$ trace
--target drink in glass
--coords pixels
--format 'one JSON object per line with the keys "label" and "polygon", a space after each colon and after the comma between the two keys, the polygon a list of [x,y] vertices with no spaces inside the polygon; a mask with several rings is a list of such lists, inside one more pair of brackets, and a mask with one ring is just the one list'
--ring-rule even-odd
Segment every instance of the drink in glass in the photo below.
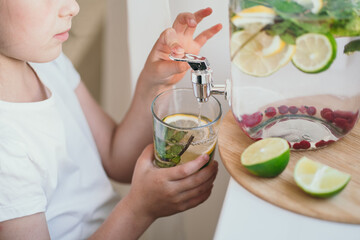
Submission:
{"label": "drink in glass", "polygon": [[215,150],[221,114],[221,105],[215,97],[211,97],[207,103],[199,103],[194,96],[192,89],[173,89],[163,92],[154,99],[152,106],[154,129],[154,133],[155,165],[159,167],[172,167],[193,160],[199,156],[205,154],[210,155],[210,161],[213,157]]}

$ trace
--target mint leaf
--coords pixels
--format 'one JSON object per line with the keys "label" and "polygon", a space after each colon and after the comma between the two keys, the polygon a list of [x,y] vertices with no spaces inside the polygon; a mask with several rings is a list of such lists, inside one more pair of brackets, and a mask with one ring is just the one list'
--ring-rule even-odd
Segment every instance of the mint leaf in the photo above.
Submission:
{"label": "mint leaf", "polygon": [[312,21],[300,20],[296,20],[296,25],[300,26],[305,32],[318,33],[326,34],[327,33],[330,31],[330,23],[329,23],[325,21]]}
{"label": "mint leaf", "polygon": [[333,18],[338,20],[343,19],[348,19],[352,17],[355,12],[355,9],[359,7],[353,0],[340,0],[342,1],[336,0],[324,0],[323,5],[324,3],[324,7],[323,9],[327,14],[329,16]]}
{"label": "mint leaf", "polygon": [[183,131],[176,131],[174,135],[172,137],[172,141],[177,143],[178,142],[183,139],[187,132]]}
{"label": "mint leaf", "polygon": [[180,155],[178,154],[182,151],[183,147],[180,145],[173,145],[168,149],[167,153],[174,157],[178,155]]}
{"label": "mint leaf", "polygon": [[293,1],[275,0],[272,5],[272,6],[277,14],[282,17],[282,18],[287,19],[294,17],[295,17],[301,13],[304,13],[307,9],[301,5]]}
{"label": "mint leaf", "polygon": [[335,36],[338,37],[355,36],[359,36],[360,34],[360,17],[356,17],[358,18],[348,19],[344,19],[335,21],[331,29],[331,33]]}
{"label": "mint leaf", "polygon": [[275,35],[279,35],[282,40],[288,44],[292,44],[293,45],[295,44],[296,38],[307,32],[302,28],[294,23],[290,20],[285,20],[283,21],[276,21],[274,25],[269,26],[266,30],[268,34],[275,36]]}
{"label": "mint leaf", "polygon": [[360,39],[356,39],[358,40],[354,40],[345,45],[344,49],[344,53],[347,54],[348,54],[352,53],[356,51],[360,51]]}
{"label": "mint leaf", "polygon": [[179,142],[186,134],[186,132],[184,131],[179,131],[169,128],[168,128],[166,132],[165,139],[165,141],[175,143]]}
{"label": "mint leaf", "polygon": [[[271,7],[274,1],[277,1],[275,0],[242,0],[244,1],[240,1],[240,5],[242,9],[249,8],[254,6],[261,5]],[[238,2],[240,0],[234,0]]]}
{"label": "mint leaf", "polygon": [[175,164],[178,164],[180,162],[181,158],[180,156],[175,156],[177,157],[172,158],[170,161]]}
{"label": "mint leaf", "polygon": [[268,26],[267,33],[268,33],[273,36],[277,35],[281,35],[281,34],[285,33],[285,32],[293,23],[291,21],[287,20],[283,21],[277,22],[275,24]]}
{"label": "mint leaf", "polygon": [[295,45],[296,43],[296,37],[288,33],[285,33],[280,35],[281,40],[282,40],[286,43],[291,45]]}

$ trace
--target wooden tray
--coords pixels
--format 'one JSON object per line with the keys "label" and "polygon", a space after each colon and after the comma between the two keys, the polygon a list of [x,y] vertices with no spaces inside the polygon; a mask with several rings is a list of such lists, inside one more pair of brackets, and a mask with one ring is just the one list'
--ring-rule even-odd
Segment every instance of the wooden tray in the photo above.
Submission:
{"label": "wooden tray", "polygon": [[[219,150],[222,161],[231,176],[241,185],[246,189],[255,195],[273,204],[285,209],[307,216],[330,221],[347,223],[360,224],[360,125],[358,124],[354,130],[341,140],[323,149],[312,151],[292,152],[288,166],[278,177],[269,179],[256,177],[248,172],[240,163],[240,158],[242,151],[254,141],[246,136],[237,124],[230,110],[226,115],[221,125],[218,141]],[[296,184],[293,178],[293,173],[295,164],[302,156],[306,156],[314,160],[321,162],[337,169],[351,174],[352,177],[346,188],[339,194],[331,198],[325,199],[319,199],[311,197],[302,191]]]}

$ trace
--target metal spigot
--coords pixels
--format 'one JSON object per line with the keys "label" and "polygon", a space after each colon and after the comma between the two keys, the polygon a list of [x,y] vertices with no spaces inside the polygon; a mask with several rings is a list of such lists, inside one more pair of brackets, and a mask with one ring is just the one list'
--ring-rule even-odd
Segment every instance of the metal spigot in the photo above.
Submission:
{"label": "metal spigot", "polygon": [[185,62],[189,64],[192,69],[191,74],[191,79],[193,87],[194,94],[198,102],[207,102],[209,98],[212,94],[226,94],[225,87],[224,85],[213,85],[212,71],[209,66],[210,66],[208,60],[204,57],[191,54],[185,52],[184,57],[180,58],[173,57],[170,53],[169,57],[171,60]]}

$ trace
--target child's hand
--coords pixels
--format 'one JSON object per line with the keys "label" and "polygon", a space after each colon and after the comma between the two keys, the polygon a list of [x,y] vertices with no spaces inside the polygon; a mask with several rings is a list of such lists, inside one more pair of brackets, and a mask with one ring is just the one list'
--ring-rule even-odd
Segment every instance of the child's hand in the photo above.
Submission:
{"label": "child's hand", "polygon": [[181,79],[182,79],[185,73],[189,68],[188,63],[170,61],[169,56],[170,53],[177,57],[181,57],[185,53],[198,54],[202,46],[217,33],[221,30],[222,25],[218,24],[202,32],[195,39],[193,35],[196,29],[197,24],[204,18],[210,15],[212,12],[212,8],[207,8],[198,11],[193,14],[191,13],[182,13],[178,15],[172,27],[165,30],[160,36],[149,55],[143,70],[139,79],[147,83],[148,87],[158,87],[155,89],[164,90],[170,87]]}
{"label": "child's hand", "polygon": [[137,216],[149,218],[153,220],[160,217],[166,216],[192,208],[205,201],[210,195],[218,169],[218,165],[216,161],[212,161],[208,166],[199,171],[199,169],[208,162],[208,156],[204,157],[200,157],[192,161],[185,164],[170,168],[156,168],[153,164],[153,145],[148,145],[140,156],[136,165],[133,177],[131,190],[127,197],[128,205]]}

